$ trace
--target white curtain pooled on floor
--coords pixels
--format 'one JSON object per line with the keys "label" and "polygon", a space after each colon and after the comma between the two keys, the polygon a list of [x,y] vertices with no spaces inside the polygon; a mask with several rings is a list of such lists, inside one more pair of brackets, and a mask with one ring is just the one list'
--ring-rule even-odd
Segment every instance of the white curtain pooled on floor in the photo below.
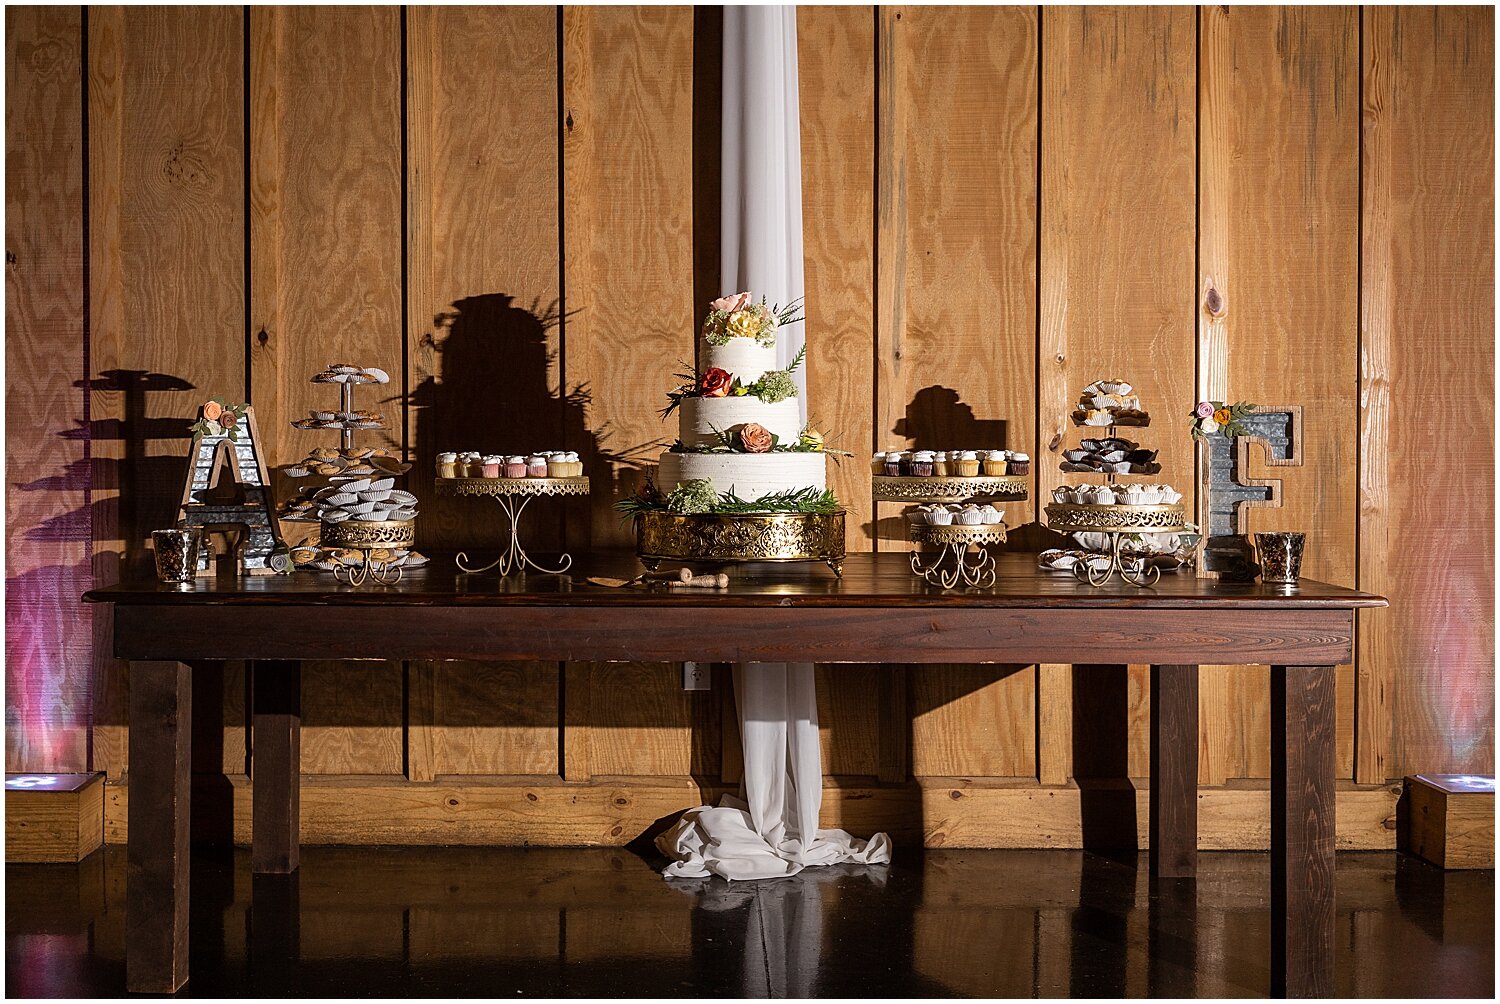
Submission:
{"label": "white curtain pooled on floor", "polygon": [[[891,861],[891,843],[884,833],[862,841],[841,830],[818,830],[822,781],[814,670],[811,663],[753,663],[734,666],[734,682],[744,753],[742,798],[725,798],[719,806],[693,808],[656,843],[673,861],[664,872],[669,877],[720,876],[734,881],[792,876],[808,866],[855,862],[877,864]],[[795,7],[779,7],[726,7],[724,13],[721,278],[723,292],[751,291],[783,305],[803,294],[803,260]],[[788,365],[802,344],[801,324],[783,331],[779,338],[780,365]],[[805,369],[796,372],[804,425],[807,419]]]}

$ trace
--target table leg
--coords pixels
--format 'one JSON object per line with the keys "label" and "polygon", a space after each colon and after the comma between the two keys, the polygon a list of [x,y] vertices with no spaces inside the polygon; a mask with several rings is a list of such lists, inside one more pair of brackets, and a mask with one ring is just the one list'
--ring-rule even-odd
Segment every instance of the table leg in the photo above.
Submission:
{"label": "table leg", "polygon": [[299,864],[300,761],[300,663],[295,661],[258,661],[253,664],[252,774],[253,778],[252,872],[259,874],[287,874],[295,871]]}
{"label": "table leg", "polygon": [[1150,683],[1149,869],[1152,876],[1161,878],[1190,878],[1196,875],[1198,747],[1198,667],[1194,665],[1152,665]]}
{"label": "table leg", "polygon": [[126,958],[126,986],[132,992],[174,993],[188,979],[191,753],[191,669],[185,664],[169,661],[133,662],[129,674],[129,775]]}
{"label": "table leg", "polygon": [[1336,703],[1335,666],[1273,666],[1272,670],[1271,745],[1271,946],[1272,996],[1327,997],[1335,993],[1333,961],[1335,922],[1335,777]]}

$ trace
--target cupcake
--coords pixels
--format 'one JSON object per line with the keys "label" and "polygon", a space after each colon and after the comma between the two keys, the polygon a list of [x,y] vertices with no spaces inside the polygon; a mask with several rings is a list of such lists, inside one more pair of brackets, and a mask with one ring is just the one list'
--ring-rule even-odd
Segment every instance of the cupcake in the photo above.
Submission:
{"label": "cupcake", "polygon": [[899,476],[903,473],[902,468],[902,454],[898,451],[893,452],[889,452],[885,454],[884,474],[887,476]]}
{"label": "cupcake", "polygon": [[503,458],[497,455],[489,455],[482,458],[480,472],[482,477],[489,478],[498,478],[502,475]]}
{"label": "cupcake", "polygon": [[437,455],[437,476],[441,478],[455,478],[459,476],[458,469],[458,455],[453,452],[442,452]]}
{"label": "cupcake", "polygon": [[983,516],[978,506],[968,505],[958,512],[955,517],[957,523],[961,525],[974,526],[983,524]]}
{"label": "cupcake", "polygon": [[931,525],[952,525],[954,518],[954,514],[943,506],[936,506],[926,512],[926,521]]}
{"label": "cupcake", "polygon": [[991,450],[986,453],[983,463],[983,471],[986,476],[1004,476],[1007,472],[1007,455],[1005,450]]}
{"label": "cupcake", "polygon": [[1001,523],[1003,518],[1003,513],[994,506],[989,504],[979,506],[979,512],[981,516],[981,522],[986,525],[992,525]]}
{"label": "cupcake", "polygon": [[571,451],[555,453],[548,461],[548,467],[549,475],[553,477],[577,477],[583,474],[583,466],[578,453]]}
{"label": "cupcake", "polygon": [[1009,470],[1012,475],[1025,475],[1029,474],[1030,468],[1030,459],[1028,454],[1018,452],[1011,454],[1009,462]]}
{"label": "cupcake", "polygon": [[872,456],[871,467],[872,475],[883,475],[885,472],[885,463],[887,454],[884,452],[877,452]]}
{"label": "cupcake", "polygon": [[934,472],[934,455],[932,451],[916,451],[909,462],[910,472],[913,476],[922,477],[931,477]]}
{"label": "cupcake", "polygon": [[1114,489],[1106,485],[1095,489],[1094,494],[1093,503],[1097,505],[1115,505],[1120,501]]}
{"label": "cupcake", "polygon": [[548,476],[548,463],[546,458],[540,455],[532,455],[526,460],[527,468],[526,473],[528,477],[539,478],[544,478]]}
{"label": "cupcake", "polygon": [[517,455],[510,455],[504,459],[504,474],[506,478],[516,479],[525,478],[527,471],[526,457]]}
{"label": "cupcake", "polygon": [[950,475],[950,467],[948,453],[945,451],[934,451],[934,465],[933,470],[934,476],[943,477]]}
{"label": "cupcake", "polygon": [[952,465],[957,476],[964,477],[975,477],[979,475],[980,462],[976,451],[970,450],[964,450],[958,456],[956,460]]}
{"label": "cupcake", "polygon": [[463,456],[463,468],[466,476],[472,478],[484,477],[482,454],[471,451]]}

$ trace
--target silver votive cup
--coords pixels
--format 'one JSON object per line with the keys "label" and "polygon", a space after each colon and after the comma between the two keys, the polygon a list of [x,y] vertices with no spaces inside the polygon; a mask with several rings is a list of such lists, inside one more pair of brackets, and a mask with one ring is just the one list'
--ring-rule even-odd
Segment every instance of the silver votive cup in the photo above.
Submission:
{"label": "silver votive cup", "polygon": [[1304,548],[1305,534],[1300,532],[1267,532],[1255,534],[1257,550],[1262,571],[1262,581],[1269,584],[1294,584],[1299,580]]}
{"label": "silver votive cup", "polygon": [[193,581],[197,574],[200,547],[202,543],[202,531],[198,528],[155,530],[152,535],[157,574],[160,581],[167,583],[185,583]]}

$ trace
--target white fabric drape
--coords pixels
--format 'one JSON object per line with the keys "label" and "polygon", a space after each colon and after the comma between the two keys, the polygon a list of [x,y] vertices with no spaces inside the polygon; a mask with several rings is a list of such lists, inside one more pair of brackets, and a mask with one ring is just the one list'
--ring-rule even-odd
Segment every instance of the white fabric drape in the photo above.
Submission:
{"label": "white fabric drape", "polygon": [[[733,880],[773,878],[795,875],[805,867],[849,862],[889,863],[892,845],[883,833],[863,842],[840,830],[818,830],[822,777],[813,664],[737,664],[733,674],[744,752],[743,797],[692,809],[656,842],[673,861],[664,872],[670,877],[720,876]],[[721,224],[721,273],[724,293],[748,290],[783,305],[803,295],[803,255],[795,7],[728,7],[724,8]],[[801,325],[782,331],[779,340],[780,365],[786,367],[802,345]],[[807,419],[805,365],[796,372],[804,425]]]}
{"label": "white fabric drape", "polygon": [[[771,303],[784,305],[804,295],[799,102],[795,6],[724,7],[721,166],[721,281],[725,294],[747,289]],[[803,325],[785,328],[778,340],[778,363],[785,369],[803,345]],[[806,365],[795,373],[802,424],[807,425]]]}

